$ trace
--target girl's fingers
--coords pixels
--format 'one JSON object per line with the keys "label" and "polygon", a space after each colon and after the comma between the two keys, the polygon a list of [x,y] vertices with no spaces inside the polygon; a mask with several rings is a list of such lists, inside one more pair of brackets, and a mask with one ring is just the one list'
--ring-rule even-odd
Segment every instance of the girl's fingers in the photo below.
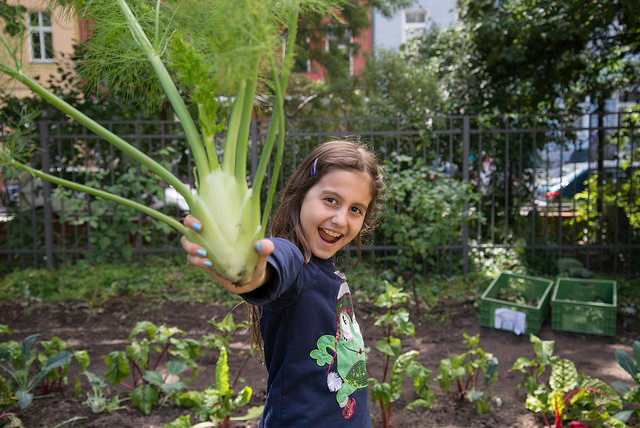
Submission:
{"label": "girl's fingers", "polygon": [[180,239],[181,246],[185,251],[189,255],[205,257],[206,256],[206,252],[201,246],[194,243],[188,240],[187,236],[182,236]]}
{"label": "girl's fingers", "polygon": [[198,219],[197,219],[191,215],[187,215],[183,221],[183,224],[188,227],[196,231],[197,232],[201,231],[202,227],[202,226]]}
{"label": "girl's fingers", "polygon": [[267,257],[272,254],[274,249],[274,245],[272,241],[268,239],[262,239],[254,243],[254,249],[259,256],[259,260]]}

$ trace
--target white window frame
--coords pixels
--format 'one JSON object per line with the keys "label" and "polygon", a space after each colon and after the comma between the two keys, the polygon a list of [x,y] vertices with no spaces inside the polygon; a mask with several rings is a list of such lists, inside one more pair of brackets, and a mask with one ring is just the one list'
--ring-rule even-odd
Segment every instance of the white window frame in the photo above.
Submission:
{"label": "white window frame", "polygon": [[[416,30],[426,30],[428,21],[429,14],[427,9],[421,8],[417,8],[415,9],[407,9],[403,10],[402,17],[402,27],[401,42],[406,43],[410,39],[409,34]],[[416,22],[408,23],[406,17],[408,13],[424,13],[424,21],[420,22]]]}
{"label": "white window frame", "polygon": [[[46,34],[51,34],[51,52],[54,52],[53,47],[53,42],[52,25],[43,25],[43,16],[48,13],[41,11],[36,11],[32,10],[27,12],[27,24],[29,37],[28,42],[30,61],[33,63],[52,63],[56,60],[52,57],[47,59],[46,38]],[[35,56],[32,36],[35,34],[38,36],[40,41],[40,48],[38,57]],[[31,23],[31,18],[32,14],[37,16],[38,25],[32,26]],[[49,21],[52,22],[52,18],[49,14]]]}
{"label": "white window frame", "polygon": [[[349,41],[350,45],[348,46],[341,44],[335,46],[339,49],[348,49],[349,59],[349,72],[350,76],[354,76],[354,64],[353,51],[351,48],[354,42],[353,36],[349,30]],[[329,53],[330,44],[330,40],[333,36],[333,34],[330,30],[325,37],[325,52]]]}

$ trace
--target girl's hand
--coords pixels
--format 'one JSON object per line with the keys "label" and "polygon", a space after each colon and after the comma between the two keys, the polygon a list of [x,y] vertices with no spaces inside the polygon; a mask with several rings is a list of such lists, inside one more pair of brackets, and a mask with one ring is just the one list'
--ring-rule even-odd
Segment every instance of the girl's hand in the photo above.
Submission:
{"label": "girl's hand", "polygon": [[[254,249],[259,256],[257,264],[251,280],[247,283],[239,286],[224,278],[211,269],[211,263],[206,256],[206,250],[200,246],[190,241],[184,236],[182,236],[180,242],[187,255],[187,261],[191,264],[200,268],[210,275],[221,285],[229,291],[235,294],[240,294],[255,290],[269,280],[271,276],[271,270],[267,264],[267,257],[273,252],[274,248],[273,242],[267,239],[258,240],[254,244]],[[184,219],[183,224],[188,227],[197,232],[201,231],[201,223],[194,217],[189,215]]]}

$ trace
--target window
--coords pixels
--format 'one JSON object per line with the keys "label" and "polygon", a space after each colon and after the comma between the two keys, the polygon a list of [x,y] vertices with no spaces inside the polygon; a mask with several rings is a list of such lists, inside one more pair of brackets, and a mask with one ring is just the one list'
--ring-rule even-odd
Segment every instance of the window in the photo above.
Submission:
{"label": "window", "polygon": [[54,58],[53,51],[51,17],[48,13],[39,11],[30,11],[28,15],[29,41],[30,60],[33,62],[53,62]]}
{"label": "window", "polygon": [[301,72],[306,73],[311,72],[311,61],[309,57],[310,41],[310,36],[302,36],[298,32],[298,39],[305,39],[301,44],[301,40],[297,40],[296,52],[292,69],[292,72]]}
{"label": "window", "polygon": [[418,36],[424,32],[427,28],[427,11],[424,9],[409,9],[404,11],[404,24],[402,38],[403,43],[409,40],[414,37]]}
{"label": "window", "polygon": [[354,73],[354,67],[352,51],[351,47],[353,43],[353,38],[350,30],[345,27],[331,27],[328,31],[325,40],[325,51],[333,56],[335,60],[346,65],[348,59],[348,72],[352,77]]}

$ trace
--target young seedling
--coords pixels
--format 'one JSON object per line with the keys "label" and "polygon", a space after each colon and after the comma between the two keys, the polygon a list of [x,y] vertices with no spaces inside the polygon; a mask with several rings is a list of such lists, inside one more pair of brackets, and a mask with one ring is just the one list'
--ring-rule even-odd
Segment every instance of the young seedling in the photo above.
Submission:
{"label": "young seedling", "polygon": [[[491,354],[478,347],[480,335],[470,336],[464,332],[464,341],[469,349],[465,353],[441,360],[439,367],[439,374],[435,379],[439,384],[441,389],[447,393],[455,383],[457,389],[456,396],[458,400],[467,400],[476,404],[477,411],[480,415],[490,410],[491,398],[489,388],[491,383],[497,381],[498,371],[498,359]],[[478,385],[479,376],[482,375],[482,383]]]}
{"label": "young seedling", "polygon": [[93,413],[111,412],[118,409],[120,406],[120,400],[117,395],[111,399],[109,399],[108,395],[105,391],[107,384],[102,378],[89,371],[85,370],[83,374],[86,376],[91,387],[91,392],[87,392],[87,398],[83,403],[90,407]]}
{"label": "young seedling", "polygon": [[431,372],[415,360],[419,352],[411,350],[401,354],[401,341],[396,335],[414,336],[415,332],[415,325],[409,321],[409,313],[402,305],[407,303],[410,298],[409,294],[385,281],[387,290],[379,296],[375,303],[377,307],[385,308],[386,312],[377,319],[374,325],[385,330],[385,338],[378,341],[375,348],[385,356],[381,381],[371,376],[368,380],[372,388],[372,398],[379,405],[383,428],[387,428],[390,422],[393,403],[399,399],[402,391],[402,384],[406,374],[414,380],[414,385],[419,398],[406,407],[410,409],[422,406],[428,408],[432,405],[435,396],[429,387]]}
{"label": "young seedling", "polygon": [[[34,346],[39,335],[35,334],[29,336],[22,342],[11,341],[0,344],[0,368],[9,375],[18,404],[21,409],[28,407],[32,402],[34,395],[33,391],[51,372],[68,364],[73,356],[73,353],[69,351],[61,351],[49,356],[42,362],[39,361],[44,359],[37,351]],[[35,374],[31,373],[35,367]]]}
{"label": "young seedling", "polygon": [[[230,371],[228,361],[230,351],[229,342],[234,332],[239,329],[247,329],[248,323],[235,323],[232,314],[228,314],[220,323],[214,319],[209,321],[219,332],[203,337],[203,342],[219,349],[219,355],[216,365],[215,384],[213,388],[208,388],[203,391],[189,391],[180,395],[177,401],[181,405],[194,408],[199,418],[203,422],[197,425],[199,428],[212,427],[229,428],[232,421],[248,420],[260,417],[264,406],[257,406],[249,408],[244,416],[233,416],[237,410],[247,405],[251,399],[252,391],[251,386],[244,386],[238,393],[234,392],[242,371],[251,355],[249,353],[237,373],[233,381],[230,380]],[[178,427],[190,422],[190,418],[181,417],[170,426]]]}
{"label": "young seedling", "polygon": [[[201,354],[202,342],[197,340],[175,337],[185,332],[174,327],[157,326],[148,321],[137,322],[132,330],[129,337],[132,343],[127,346],[125,351],[113,351],[104,358],[107,365],[106,378],[114,385],[120,384],[126,388],[132,403],[146,415],[150,414],[153,406],[157,404],[162,397],[170,398],[175,396],[185,387],[185,383],[180,376],[189,366],[192,370],[191,376],[186,380],[187,384],[196,375],[198,367],[194,359]],[[161,364],[166,361],[165,369],[161,370]],[[130,375],[130,383],[125,381]]]}

